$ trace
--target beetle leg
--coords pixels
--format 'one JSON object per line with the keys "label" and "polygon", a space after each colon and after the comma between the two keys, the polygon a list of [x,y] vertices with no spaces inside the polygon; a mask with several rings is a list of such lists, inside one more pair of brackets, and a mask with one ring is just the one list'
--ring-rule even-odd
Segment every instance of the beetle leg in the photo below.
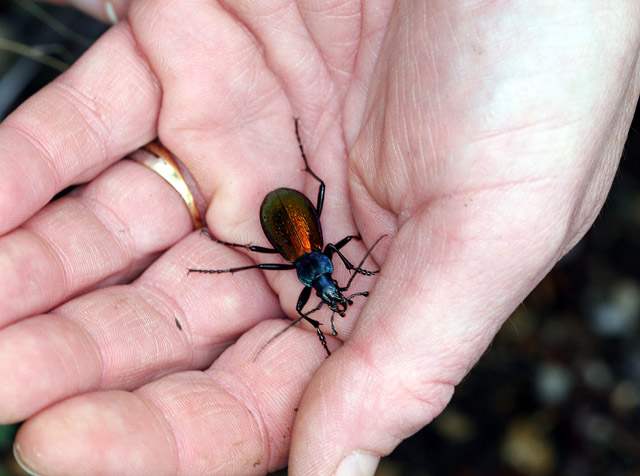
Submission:
{"label": "beetle leg", "polygon": [[331,244],[331,248],[328,244],[325,248],[324,254],[331,259],[334,252],[334,248],[339,250],[347,244],[353,239],[358,240],[362,238],[358,235],[349,235],[344,238],[335,244]]}
{"label": "beetle leg", "polygon": [[[338,334],[335,328],[334,318],[336,313],[340,315],[341,317],[345,317],[345,311],[340,312],[339,310],[334,310],[336,311],[332,311],[331,320],[331,328],[333,337],[338,335]],[[361,292],[355,293],[345,298],[345,300],[348,305],[352,305],[353,303],[351,299],[356,296],[363,296],[365,297],[369,295],[369,292],[365,291],[366,292]],[[339,288],[341,292],[348,288]]]}
{"label": "beetle leg", "polygon": [[337,336],[338,334],[335,328],[334,320],[335,312],[332,312],[331,319],[331,326],[332,334],[333,336]]}
{"label": "beetle leg", "polygon": [[[380,240],[386,236],[387,235],[381,235],[367,251],[363,257],[358,265],[359,269],[364,263],[367,258],[375,247],[380,241]],[[355,273],[353,274],[352,274],[345,287],[340,290],[347,290],[350,286],[353,280],[357,274]]]}
{"label": "beetle leg", "polygon": [[293,322],[296,323],[302,319],[304,319],[312,325],[316,330],[321,343],[327,353],[328,357],[331,353],[328,348],[325,337],[320,328],[320,323],[316,320],[309,317],[309,314],[317,311],[325,304],[324,301],[320,301],[317,306],[308,312],[303,314],[302,309],[308,301],[311,291],[311,287],[304,287],[299,296],[296,309],[300,316]]}
{"label": "beetle leg", "polygon": [[325,185],[324,181],[317,176],[312,170],[309,165],[305,154],[299,132],[299,128],[298,124],[299,122],[298,118],[294,118],[295,132],[300,151],[305,164],[305,171],[314,177],[320,184],[317,200],[316,207],[318,218],[321,216],[323,205],[325,189]]}
{"label": "beetle leg", "polygon": [[212,236],[209,231],[203,228],[201,232],[213,241],[227,246],[238,247],[244,248],[249,250],[253,252],[266,253],[273,254],[277,254],[278,252],[277,250],[260,246],[247,245],[227,242],[218,239]]}
{"label": "beetle leg", "polygon": [[302,310],[308,301],[311,291],[311,287],[307,287],[305,286],[302,290],[299,296],[296,307],[296,311],[297,311],[299,315],[303,316]]}
{"label": "beetle leg", "polygon": [[324,335],[318,326],[317,328],[316,326],[316,330],[319,338],[327,354],[327,356],[330,356],[331,354],[330,350],[328,348]]}
{"label": "beetle leg", "polygon": [[308,317],[308,313],[309,314],[318,310],[324,303],[321,301],[318,306],[309,312],[300,316],[296,321],[298,321],[303,318],[309,322],[309,323],[315,327],[317,334],[322,345],[327,353],[327,357],[328,356],[332,355],[328,348],[325,337],[320,327],[320,323],[317,321]]}
{"label": "beetle leg", "polygon": [[284,328],[280,331],[274,335],[264,344],[262,346],[255,355],[251,362],[255,362],[260,353],[272,342],[281,335],[294,326],[301,320],[306,316],[301,315],[301,316],[291,322]]}
{"label": "beetle leg", "polygon": [[326,247],[324,254],[331,259],[332,254],[335,253],[339,256],[342,261],[347,269],[364,275],[369,276],[379,273],[380,270],[370,271],[353,265],[339,250],[335,245],[329,243]]}
{"label": "beetle leg", "polygon": [[294,269],[296,265],[290,264],[281,264],[263,263],[265,264],[260,264],[220,270],[200,269],[188,269],[188,273],[202,273],[209,274],[232,273],[247,270],[253,269],[274,270],[287,270]]}
{"label": "beetle leg", "polygon": [[311,314],[319,310],[325,303],[325,302],[321,300],[316,307],[312,309],[306,313],[302,313],[302,310],[308,301],[312,288],[305,286],[301,292],[299,296],[298,301],[296,306],[296,310],[301,318],[297,319],[303,318],[311,324],[318,330],[320,323],[317,321],[308,317]]}

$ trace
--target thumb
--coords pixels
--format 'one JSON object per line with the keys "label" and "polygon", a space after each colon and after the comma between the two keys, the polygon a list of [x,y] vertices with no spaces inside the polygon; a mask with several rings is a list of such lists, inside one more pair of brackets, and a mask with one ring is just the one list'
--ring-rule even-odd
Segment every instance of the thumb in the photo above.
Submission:
{"label": "thumb", "polygon": [[[380,274],[350,338],[317,372],[305,393],[293,430],[290,457],[290,475],[373,475],[379,458],[390,453],[400,442],[426,425],[442,411],[452,397],[454,387],[482,355],[503,322],[559,258],[558,245],[565,242],[563,232],[543,222],[556,220],[551,208],[555,202],[543,194],[529,194],[527,200],[533,206],[520,223],[507,208],[506,217],[491,207],[496,193],[479,193],[474,196],[474,209],[456,206],[446,203],[427,207],[405,222],[391,244]],[[522,204],[521,189],[502,191],[498,203]],[[542,232],[524,234],[533,238],[523,243],[523,230],[541,224]],[[453,223],[464,223],[454,236],[446,230]],[[452,221],[438,219],[447,209]]]}
{"label": "thumb", "polygon": [[[452,396],[454,387],[483,353],[504,319],[529,290],[530,281],[514,287],[519,290],[500,303],[493,302],[491,311],[478,294],[489,295],[487,288],[477,284],[490,282],[484,273],[477,273],[475,279],[469,279],[463,254],[454,264],[443,256],[441,263],[416,264],[415,255],[430,256],[426,249],[407,251],[411,242],[431,249],[430,240],[415,240],[416,233],[425,228],[425,218],[414,217],[401,228],[389,250],[382,270],[350,339],[321,366],[305,392],[293,429],[289,471],[293,475],[373,475],[379,458],[390,453],[400,442],[426,425],[442,411]],[[446,263],[448,279],[435,280],[436,275],[441,277]],[[494,259],[488,254],[484,254],[487,261]],[[463,253],[459,248],[453,253]]]}

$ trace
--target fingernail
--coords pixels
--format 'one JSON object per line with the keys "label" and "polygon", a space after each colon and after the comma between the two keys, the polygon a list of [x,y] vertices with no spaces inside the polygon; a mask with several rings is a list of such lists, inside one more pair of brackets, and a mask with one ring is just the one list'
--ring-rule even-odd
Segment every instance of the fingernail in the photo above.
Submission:
{"label": "fingernail", "polygon": [[111,23],[115,25],[117,22],[118,24],[118,18],[113,5],[111,1],[106,1],[104,7],[105,5],[105,10],[107,17]]}
{"label": "fingernail", "polygon": [[13,447],[13,453],[15,460],[25,473],[26,473],[31,476],[40,476],[32,470],[25,464],[21,458],[21,451],[19,445],[20,444],[15,443]]}
{"label": "fingernail", "polygon": [[380,459],[379,457],[369,453],[360,452],[356,452],[345,457],[339,465],[334,476],[374,476]]}

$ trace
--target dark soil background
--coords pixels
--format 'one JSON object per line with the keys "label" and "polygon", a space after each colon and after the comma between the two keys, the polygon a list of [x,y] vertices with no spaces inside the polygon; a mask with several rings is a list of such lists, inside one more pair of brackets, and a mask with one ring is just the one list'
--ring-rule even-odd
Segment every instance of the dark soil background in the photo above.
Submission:
{"label": "dark soil background", "polygon": [[[615,182],[601,215],[582,242],[556,266],[507,322],[484,357],[459,386],[449,407],[429,426],[401,444],[392,455],[382,460],[376,476],[466,476],[485,475],[508,476],[640,476],[640,163],[640,119],[636,115]],[[72,9],[36,4],[26,0],[13,0],[0,3],[0,119],[57,75],[62,63],[72,63],[107,27]],[[0,476],[22,475],[12,458],[12,441],[18,426],[0,426]],[[32,53],[25,45],[50,55],[42,59],[47,65],[24,56]]]}

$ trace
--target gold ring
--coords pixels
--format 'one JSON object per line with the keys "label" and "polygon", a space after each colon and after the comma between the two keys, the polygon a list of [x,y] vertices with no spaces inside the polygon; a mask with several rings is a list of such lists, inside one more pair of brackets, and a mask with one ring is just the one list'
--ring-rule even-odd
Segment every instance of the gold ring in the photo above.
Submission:
{"label": "gold ring", "polygon": [[129,158],[145,166],[159,175],[179,193],[186,205],[191,215],[194,228],[198,229],[203,226],[202,215],[197,203],[197,198],[192,191],[185,179],[185,175],[188,175],[189,181],[193,184],[195,190],[195,182],[184,166],[173,154],[156,140],[149,143],[142,147],[137,151],[129,155]]}

